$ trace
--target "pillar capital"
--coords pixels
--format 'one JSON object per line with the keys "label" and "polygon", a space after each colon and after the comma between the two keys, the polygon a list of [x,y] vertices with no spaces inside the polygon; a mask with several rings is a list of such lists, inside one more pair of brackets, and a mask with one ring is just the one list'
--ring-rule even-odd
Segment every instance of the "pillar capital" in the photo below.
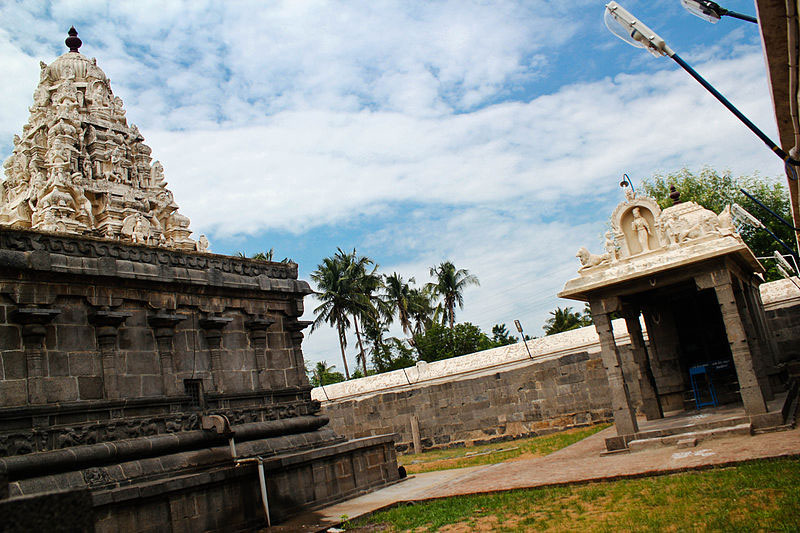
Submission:
{"label": "pillar capital", "polygon": [[47,308],[41,307],[19,307],[11,312],[11,319],[15,322],[24,325],[45,325],[51,322],[55,317],[61,313],[60,309]]}

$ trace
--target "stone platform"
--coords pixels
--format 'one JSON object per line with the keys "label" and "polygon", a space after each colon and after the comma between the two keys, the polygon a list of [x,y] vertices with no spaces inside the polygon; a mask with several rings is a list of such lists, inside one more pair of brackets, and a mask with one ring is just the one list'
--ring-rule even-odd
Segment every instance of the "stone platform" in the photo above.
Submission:
{"label": "stone platform", "polygon": [[794,424],[794,415],[797,405],[797,387],[793,386],[786,392],[778,394],[775,398],[767,403],[768,410],[766,415],[761,415],[755,425],[752,417],[747,415],[742,403],[717,407],[709,407],[699,410],[677,412],[661,419],[640,421],[638,434],[610,437],[605,441],[609,450],[625,450],[624,441],[631,452],[650,447],[667,446],[692,442],[691,447],[706,440],[738,435],[748,435],[786,429]]}
{"label": "stone platform", "polygon": [[311,399],[301,351],[303,298],[311,289],[297,278],[297,266],[201,253],[170,250],[85,237],[54,235],[22,230],[0,230],[0,478],[6,477],[8,502],[53,492],[90,489],[96,531],[219,531],[258,526],[265,522],[257,470],[251,462],[236,466],[235,459],[264,461],[272,521],[278,522],[300,511],[339,500],[396,481],[398,473],[392,436],[379,436],[348,441],[328,427],[328,418],[319,414],[319,402]]}

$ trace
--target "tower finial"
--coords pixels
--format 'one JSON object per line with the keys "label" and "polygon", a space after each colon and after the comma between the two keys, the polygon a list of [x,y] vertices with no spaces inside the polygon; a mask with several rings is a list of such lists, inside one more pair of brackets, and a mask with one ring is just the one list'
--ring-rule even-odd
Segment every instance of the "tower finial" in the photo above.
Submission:
{"label": "tower finial", "polygon": [[71,52],[79,53],[79,49],[82,44],[81,39],[77,37],[78,33],[72,25],[68,32],[69,37],[65,41],[65,43]]}

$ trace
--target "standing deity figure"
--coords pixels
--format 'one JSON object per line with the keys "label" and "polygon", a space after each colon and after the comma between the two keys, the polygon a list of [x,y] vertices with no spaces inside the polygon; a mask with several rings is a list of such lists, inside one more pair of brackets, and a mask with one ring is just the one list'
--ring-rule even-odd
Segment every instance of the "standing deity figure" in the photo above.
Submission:
{"label": "standing deity figure", "polygon": [[131,240],[135,243],[147,243],[149,235],[149,230],[146,225],[144,217],[139,213],[137,213],[131,236]]}
{"label": "standing deity figure", "polygon": [[72,175],[72,180],[68,187],[71,189],[71,194],[76,205],[89,221],[89,227],[93,228],[95,224],[92,205],[91,202],[85,194],[85,190],[80,181],[82,176],[81,172],[77,172]]}
{"label": "standing deity figure", "polygon": [[642,252],[650,251],[651,249],[649,245],[649,239],[651,232],[650,226],[646,219],[641,215],[638,207],[633,208],[633,220],[631,223],[631,227],[636,234]]}

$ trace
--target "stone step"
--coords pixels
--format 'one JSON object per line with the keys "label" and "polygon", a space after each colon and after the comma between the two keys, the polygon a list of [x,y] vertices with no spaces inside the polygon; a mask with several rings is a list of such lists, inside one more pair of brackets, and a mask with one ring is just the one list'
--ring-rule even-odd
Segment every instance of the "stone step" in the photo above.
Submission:
{"label": "stone step", "polygon": [[631,451],[636,451],[653,447],[677,445],[679,448],[696,446],[697,444],[706,440],[752,434],[752,424],[748,423],[744,423],[732,426],[719,427],[683,433],[643,439],[638,439],[630,442],[628,446]]}
{"label": "stone step", "polygon": [[643,440],[666,437],[673,435],[678,435],[693,432],[721,428],[737,426],[749,422],[748,416],[731,416],[726,418],[712,418],[707,421],[695,418],[689,418],[682,424],[657,430],[641,431],[636,434],[636,440]]}

